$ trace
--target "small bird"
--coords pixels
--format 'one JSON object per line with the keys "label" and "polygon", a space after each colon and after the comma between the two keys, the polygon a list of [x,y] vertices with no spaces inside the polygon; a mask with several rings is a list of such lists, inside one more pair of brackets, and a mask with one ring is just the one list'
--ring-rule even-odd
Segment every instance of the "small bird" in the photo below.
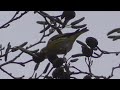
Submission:
{"label": "small bird", "polygon": [[65,19],[63,23],[62,28],[64,28],[70,20],[74,18],[76,15],[75,11],[63,11],[62,16],[61,14],[61,19]]}
{"label": "small bird", "polygon": [[40,52],[36,54],[38,57],[33,57],[33,61],[35,61],[36,65],[34,70],[38,70],[37,69],[40,63],[46,59],[47,59],[52,63],[54,63],[54,60],[58,58],[58,56],[56,55],[63,54],[65,56],[72,48],[75,41],[79,36],[88,31],[90,31],[86,28],[81,29],[83,30],[78,29],[77,31],[70,33],[60,34],[56,35],[49,39],[48,43],[47,43],[46,47],[42,48]]}
{"label": "small bird", "polygon": [[46,47],[44,47],[41,51],[41,53],[45,53],[47,57],[48,56],[57,55],[62,54],[66,55],[72,48],[75,41],[79,36],[88,31],[90,31],[86,28],[81,29],[83,30],[78,29],[77,31],[70,33],[60,34],[56,35],[49,39],[48,43],[47,43]]}

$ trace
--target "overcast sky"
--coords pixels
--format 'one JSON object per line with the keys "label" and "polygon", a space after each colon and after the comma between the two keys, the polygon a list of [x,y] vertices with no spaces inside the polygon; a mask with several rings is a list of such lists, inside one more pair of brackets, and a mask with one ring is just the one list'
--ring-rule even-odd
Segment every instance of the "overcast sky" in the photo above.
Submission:
{"label": "overcast sky", "polygon": [[[85,20],[80,24],[87,24],[87,26],[89,30],[90,31],[80,36],[77,40],[81,40],[81,41],[85,42],[85,39],[90,36],[93,37],[94,37],[99,41],[99,45],[98,46],[102,49],[108,51],[120,51],[120,40],[114,41],[114,42],[110,39],[108,39],[106,34],[110,31],[115,28],[119,28],[120,26],[120,12],[118,11],[76,11],[76,15],[75,19],[71,20],[72,21],[76,20],[80,18],[85,17]],[[42,34],[39,33],[42,28],[42,26],[36,23],[36,21],[43,20],[44,20],[41,16],[33,13],[34,12],[30,12],[24,16],[20,19],[11,23],[11,24],[8,28],[2,29],[0,31],[0,44],[1,44],[6,47],[9,41],[10,43],[11,41],[11,45],[14,46],[21,44],[24,42],[29,41],[28,46],[36,42],[41,38]],[[103,55],[101,58],[97,59],[92,59],[94,60],[92,68],[93,73],[96,75],[100,75],[107,76],[111,73],[112,67],[117,66],[120,64],[120,60],[119,58],[120,56],[110,55]],[[25,78],[27,78],[31,76],[33,72],[35,64],[36,63],[32,62],[23,67],[19,65],[11,64],[2,67],[6,70],[11,73],[15,76],[20,76],[25,75]],[[0,11],[0,25],[1,25],[8,21],[14,15],[15,11]],[[88,71],[88,69],[84,61],[84,59],[83,57],[79,57],[80,60],[73,64],[79,68],[84,71]],[[75,42],[72,50],[68,53],[66,57],[68,58],[73,54],[80,53],[81,51],[81,46]],[[24,54],[16,61],[26,61],[32,58],[28,55],[26,54]],[[45,65],[46,67],[47,60],[43,62],[42,62],[37,71],[40,75],[40,73],[44,68]],[[59,15],[63,12],[61,11],[45,11],[51,15]],[[116,69],[114,74],[116,75],[112,78],[120,78],[120,69]],[[36,46],[35,47],[30,49],[31,50],[40,49],[46,45],[46,42],[45,44],[41,44]],[[5,78],[12,78],[10,77],[1,71],[0,72],[0,79]],[[15,53],[13,53],[9,55],[8,60],[11,60],[14,56],[18,54],[19,52]],[[66,29],[63,30],[63,32],[72,32],[76,30],[66,28]],[[57,33],[55,33],[48,37],[43,40],[47,40],[52,36],[56,34]],[[79,75],[78,75],[77,77],[83,77]]]}

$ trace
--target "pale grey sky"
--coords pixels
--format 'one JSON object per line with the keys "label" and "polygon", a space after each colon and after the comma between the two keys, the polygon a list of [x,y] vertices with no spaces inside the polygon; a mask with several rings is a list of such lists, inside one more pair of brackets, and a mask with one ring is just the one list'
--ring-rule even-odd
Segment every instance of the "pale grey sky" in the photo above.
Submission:
{"label": "pale grey sky", "polygon": [[[111,51],[120,51],[120,40],[118,40],[114,42],[110,39],[108,39],[106,34],[112,29],[120,27],[120,12],[118,11],[76,11],[76,18],[70,21],[76,20],[80,18],[85,17],[85,20],[80,24],[87,24],[87,26],[90,31],[80,36],[78,39],[84,42],[87,37],[90,36],[97,38],[99,42],[99,47],[104,50]],[[41,37],[43,35],[38,32],[42,29],[42,26],[36,23],[36,21],[43,20],[44,20],[42,17],[36,14],[34,16],[33,12],[30,12],[24,16],[20,19],[11,23],[11,24],[8,28],[2,29],[0,31],[0,44],[3,44],[1,45],[6,46],[10,41],[12,46],[15,46],[27,41],[29,42],[28,45],[38,42]],[[119,55],[118,56],[112,55],[103,55],[101,58],[97,59],[93,59],[94,61],[92,68],[92,70],[95,75],[99,75],[108,76],[111,72],[113,66],[117,66],[120,64]],[[27,63],[25,67],[21,67],[20,65],[11,64],[4,67],[5,70],[9,70],[7,71],[13,73],[14,76],[20,76],[25,75],[25,78],[27,78],[31,76],[32,75],[35,63],[33,62],[32,62],[28,64]],[[0,25],[4,24],[6,22],[14,15],[15,11],[0,11]],[[83,57],[79,57],[80,60],[73,64],[79,68],[84,71],[88,71],[88,69],[84,61],[84,59]],[[81,51],[81,46],[75,42],[72,50],[67,54],[67,58],[68,58],[73,54],[80,53]],[[26,54],[24,54],[16,61],[26,61],[32,58],[28,55]],[[43,62],[42,62],[37,71],[38,72],[40,73],[44,68],[45,65],[46,67],[47,60]],[[45,11],[47,12],[51,15],[58,15],[62,13],[62,11]],[[120,78],[120,69],[116,69],[114,74],[116,75],[112,78]],[[41,44],[34,47],[29,50],[39,49],[38,48],[40,49],[46,45],[46,42],[45,44]],[[10,78],[10,77],[1,71],[0,72],[0,79],[5,78]],[[17,54],[16,52],[11,54],[10,53],[8,60],[10,60]],[[63,32],[71,32],[76,30],[68,29],[69,28],[65,29],[64,28]],[[57,33],[55,33],[48,37],[43,40],[47,40],[52,36],[56,34]],[[76,76],[79,77],[83,77],[81,76]]]}

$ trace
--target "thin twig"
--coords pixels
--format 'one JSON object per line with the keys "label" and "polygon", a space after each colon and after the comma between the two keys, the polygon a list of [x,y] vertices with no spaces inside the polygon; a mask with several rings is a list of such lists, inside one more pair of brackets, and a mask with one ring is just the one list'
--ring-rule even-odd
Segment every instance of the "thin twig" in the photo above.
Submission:
{"label": "thin twig", "polygon": [[99,76],[95,75],[92,73],[84,72],[74,66],[70,66],[70,68],[73,68],[79,71],[77,72],[73,72],[71,73],[72,75],[77,74],[86,74],[96,78],[100,77],[98,78],[108,79],[104,76]]}
{"label": "thin twig", "polygon": [[1,26],[0,25],[0,29],[5,28],[7,28],[10,24],[12,22],[19,19],[23,16],[28,13],[28,11],[24,11],[23,14],[22,12],[20,16],[16,17],[19,13],[21,11],[16,11],[16,12],[12,18],[7,22]]}
{"label": "thin twig", "polygon": [[109,79],[113,77],[114,75],[114,70],[118,69],[119,67],[120,69],[120,64],[117,66],[112,68],[111,76],[110,74],[107,78],[108,79]]}
{"label": "thin twig", "polygon": [[19,54],[11,60],[0,65],[0,69],[1,67],[13,62],[22,55],[23,52],[22,52]]}
{"label": "thin twig", "polygon": [[38,80],[43,74],[44,73],[40,74],[37,78]]}
{"label": "thin twig", "polygon": [[[89,73],[93,73],[91,72],[91,68],[92,64],[91,57],[88,57],[88,59],[85,59],[85,61],[88,67]],[[88,62],[87,63],[87,61],[88,61]]]}
{"label": "thin twig", "polygon": [[34,60],[32,58],[31,60],[24,62],[12,62],[10,63],[18,64],[24,67],[25,65],[26,64]]}
{"label": "thin twig", "polygon": [[42,79],[45,79],[50,73],[53,69],[55,67],[52,67],[47,74],[48,75],[44,75],[46,76]]}
{"label": "thin twig", "polygon": [[2,68],[0,68],[2,71],[14,79],[23,79],[24,75],[20,77],[15,77],[10,73],[9,73],[5,70]]}
{"label": "thin twig", "polygon": [[48,22],[47,18],[48,18],[52,21],[58,22],[54,19],[54,18],[46,13],[45,13],[41,11],[36,13],[40,14],[42,17],[43,15],[43,17],[47,23],[49,25],[51,25],[49,26],[53,28],[60,34],[62,34],[61,28],[60,30],[57,26],[56,28],[56,25],[52,25]]}

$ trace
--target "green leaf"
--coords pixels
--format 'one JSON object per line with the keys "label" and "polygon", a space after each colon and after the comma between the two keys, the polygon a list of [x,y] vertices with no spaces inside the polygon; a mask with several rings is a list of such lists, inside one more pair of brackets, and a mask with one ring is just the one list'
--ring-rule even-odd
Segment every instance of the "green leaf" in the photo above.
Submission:
{"label": "green leaf", "polygon": [[50,63],[48,63],[44,71],[43,70],[43,74],[45,74],[47,72],[50,65]]}
{"label": "green leaf", "polygon": [[116,29],[111,30],[113,31],[108,32],[107,36],[108,35],[109,35],[115,32],[120,33],[120,28],[116,28]]}
{"label": "green leaf", "polygon": [[71,23],[71,25],[75,25],[81,22],[86,18],[84,17],[82,18],[81,18]]}

